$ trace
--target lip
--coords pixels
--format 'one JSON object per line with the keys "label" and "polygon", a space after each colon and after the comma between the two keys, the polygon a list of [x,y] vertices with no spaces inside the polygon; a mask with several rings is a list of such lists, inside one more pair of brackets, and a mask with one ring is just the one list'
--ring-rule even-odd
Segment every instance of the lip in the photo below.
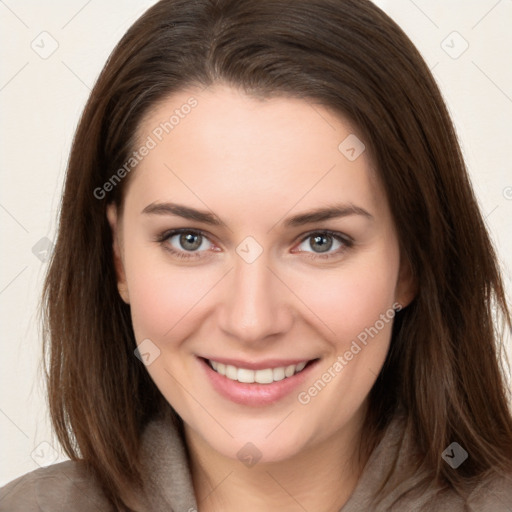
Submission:
{"label": "lip", "polygon": [[[260,407],[274,404],[288,395],[301,385],[318,363],[319,359],[311,360],[302,371],[288,378],[268,384],[251,383],[251,384],[234,381],[218,373],[211,368],[206,359],[198,356],[198,361],[212,386],[220,395],[232,402],[242,405],[256,407]],[[285,360],[279,360],[277,365],[275,360],[268,360],[256,363],[250,363],[238,361],[231,359],[220,359],[212,358],[213,360],[226,364],[232,364],[240,368],[255,369],[253,370],[283,366],[290,364],[297,364],[305,359]]]}

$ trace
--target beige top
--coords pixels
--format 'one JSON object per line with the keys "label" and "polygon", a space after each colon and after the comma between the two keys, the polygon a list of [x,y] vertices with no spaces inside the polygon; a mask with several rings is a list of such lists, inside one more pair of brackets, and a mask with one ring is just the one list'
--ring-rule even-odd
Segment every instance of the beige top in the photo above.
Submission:
{"label": "beige top", "polygon": [[[340,512],[382,511],[405,512],[512,512],[512,476],[496,478],[491,481],[481,483],[464,499],[451,490],[441,490],[433,486],[414,495],[409,492],[415,482],[414,475],[400,482],[398,486],[384,502],[377,506],[370,504],[371,493],[381,481],[398,451],[398,469],[405,466],[414,446],[410,439],[403,436],[403,423],[397,416],[390,424],[381,441],[372,454],[354,491]],[[16,479],[0,489],[0,512],[106,512],[113,511],[94,479],[86,473],[81,462],[67,461],[33,471]],[[188,464],[183,442],[172,422],[167,420],[155,420],[148,425],[144,432],[142,441],[144,473],[147,477],[144,495],[136,498],[142,505],[136,512],[194,512],[198,511]]]}

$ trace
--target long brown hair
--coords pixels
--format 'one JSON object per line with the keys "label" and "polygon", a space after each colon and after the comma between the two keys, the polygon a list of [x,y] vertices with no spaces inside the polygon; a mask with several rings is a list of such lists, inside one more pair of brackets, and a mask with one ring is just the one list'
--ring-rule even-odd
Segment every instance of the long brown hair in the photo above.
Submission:
{"label": "long brown hair", "polygon": [[[467,175],[454,129],[437,86],[425,62],[403,31],[370,0],[162,0],[147,11],[127,32],[109,58],[90,95],[73,142],[63,196],[58,237],[44,288],[45,349],[50,413],[59,439],[71,459],[83,459],[100,479],[111,502],[121,505],[120,491],[143,481],[137,463],[141,431],[166,402],[133,352],[136,345],[128,306],[119,298],[112,253],[112,237],[105,213],[109,201],[121,206],[128,175],[104,199],[95,194],[129,158],[135,147],[137,129],[148,110],[171,94],[196,84],[204,88],[220,81],[256,97],[291,96],[326,106],[358,126],[384,187],[398,233],[402,257],[409,262],[418,286],[415,300],[396,316],[388,358],[371,392],[364,444],[371,448],[399,405],[407,412],[407,428],[417,443],[421,458],[410,463],[424,470],[425,478],[457,488],[492,471],[511,471],[512,454],[512,422],[501,361],[501,336],[492,312],[510,328],[511,321],[496,257]],[[441,460],[441,453],[454,440],[470,451],[470,458],[455,472]]]}

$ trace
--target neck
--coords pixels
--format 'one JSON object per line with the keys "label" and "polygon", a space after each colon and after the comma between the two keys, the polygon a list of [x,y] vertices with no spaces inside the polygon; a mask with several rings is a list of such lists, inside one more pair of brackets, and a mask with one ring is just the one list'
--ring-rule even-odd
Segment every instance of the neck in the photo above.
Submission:
{"label": "neck", "polygon": [[185,426],[186,439],[190,455],[192,476],[199,512],[232,512],[236,511],[253,512],[311,510],[322,512],[337,512],[342,508],[354,490],[366,461],[360,461],[358,456],[359,440],[363,418],[359,416],[352,419],[350,424],[332,436],[315,445],[303,450],[287,460],[266,463],[260,462],[249,468],[244,466],[240,461],[225,457],[212,449],[198,434]]}

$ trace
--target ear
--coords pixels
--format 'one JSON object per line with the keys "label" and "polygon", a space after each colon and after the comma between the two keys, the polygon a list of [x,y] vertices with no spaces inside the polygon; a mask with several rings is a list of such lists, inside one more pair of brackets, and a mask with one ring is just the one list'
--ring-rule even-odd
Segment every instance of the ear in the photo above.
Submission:
{"label": "ear", "polygon": [[129,304],[129,297],[125,271],[122,256],[121,222],[118,216],[117,206],[113,203],[110,203],[107,207],[106,215],[112,232],[113,242],[113,258],[117,279],[117,284],[119,293],[122,299],[125,303]]}
{"label": "ear", "polygon": [[418,284],[412,270],[412,266],[408,258],[401,254],[400,259],[400,267],[395,294],[395,301],[401,305],[401,309],[403,309],[411,303],[416,296],[418,291]]}

